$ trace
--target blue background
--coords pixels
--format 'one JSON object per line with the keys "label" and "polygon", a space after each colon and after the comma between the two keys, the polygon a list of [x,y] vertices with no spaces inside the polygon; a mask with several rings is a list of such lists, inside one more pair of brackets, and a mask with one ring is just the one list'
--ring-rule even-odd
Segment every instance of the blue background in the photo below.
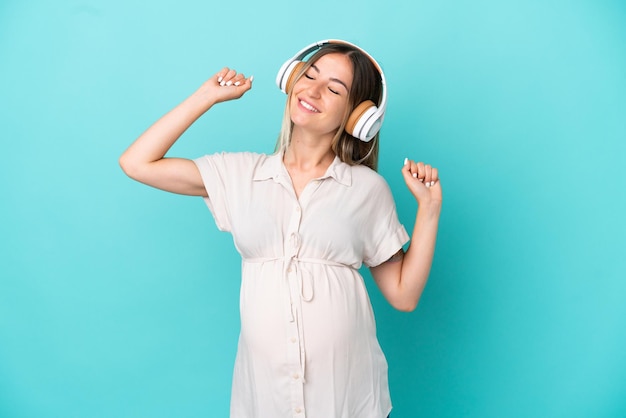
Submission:
{"label": "blue background", "polygon": [[142,131],[226,64],[256,78],[254,88],[242,100],[217,106],[190,129],[169,154],[191,158],[221,150],[272,152],[285,99],[273,83],[280,64],[308,43],[321,39],[342,38],[359,44],[379,60],[388,78],[390,99],[382,136],[380,172],[389,180],[405,227],[412,229],[416,205],[403,184],[399,170],[405,157],[427,161],[440,168],[445,197],[437,249],[430,280],[417,310],[409,314],[393,311],[366,276],[377,317],[380,342],[388,357],[395,417],[626,417],[626,232],[623,164],[626,148],[626,3],[616,0],[401,1],[369,2],[321,0],[313,3],[280,0],[228,2],[107,0],[45,1],[4,0],[0,5],[0,132],[2,148],[0,171],[0,417],[226,417],[238,329],[239,259],[229,235],[219,232],[201,199],[167,194],[130,181],[117,166],[118,156]]}

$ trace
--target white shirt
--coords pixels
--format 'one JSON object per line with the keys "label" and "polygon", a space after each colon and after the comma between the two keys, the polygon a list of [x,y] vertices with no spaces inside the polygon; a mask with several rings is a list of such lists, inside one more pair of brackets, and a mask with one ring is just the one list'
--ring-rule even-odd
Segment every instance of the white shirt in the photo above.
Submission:
{"label": "white shirt", "polygon": [[409,240],[406,230],[398,221],[395,205],[387,183],[379,174],[364,166],[349,166],[336,157],[324,176],[310,182],[297,198],[280,153],[271,156],[249,153],[223,153],[195,159],[209,196],[205,200],[220,230],[231,232],[237,249],[242,257],[242,278],[240,298],[241,329],[232,385],[231,418],[385,418],[391,410],[386,360],[378,343],[373,312],[363,279],[358,270],[362,265],[375,266],[387,260]]}

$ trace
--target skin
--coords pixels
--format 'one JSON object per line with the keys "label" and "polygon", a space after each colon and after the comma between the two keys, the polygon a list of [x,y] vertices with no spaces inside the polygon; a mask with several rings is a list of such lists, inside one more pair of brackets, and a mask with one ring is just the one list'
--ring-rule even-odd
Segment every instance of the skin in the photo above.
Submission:
{"label": "skin", "polygon": [[[342,121],[342,117],[348,105],[349,89],[352,83],[352,67],[348,57],[338,54],[330,54],[322,57],[294,85],[290,103],[291,118],[294,123],[290,145],[284,156],[284,163],[291,177],[295,192],[298,197],[306,185],[311,180],[322,176],[335,157],[331,147],[333,139]],[[303,102],[315,108],[314,112],[306,108]]]}
{"label": "skin", "polygon": [[[335,157],[331,147],[332,140],[340,126],[347,106],[353,75],[352,64],[346,56],[339,54],[329,54],[322,57],[295,83],[289,104],[292,120],[294,124],[291,142],[284,155],[284,164],[291,177],[297,197],[310,181],[323,175]],[[203,84],[199,89],[146,130],[122,155],[119,160],[122,169],[130,177],[145,184],[170,192],[187,195],[207,196],[199,171],[192,160],[179,158],[165,158],[165,154],[184,132],[202,115],[218,103],[241,98],[252,86],[252,77],[248,78],[232,69],[225,67]],[[415,309],[428,279],[433,258],[442,200],[442,192],[437,169],[427,164],[407,159],[401,169],[407,187],[418,203],[418,210],[409,248],[405,254],[402,249],[388,261],[371,269],[372,276],[386,299],[398,310],[411,311]]]}
{"label": "skin", "polygon": [[373,277],[381,291],[390,304],[400,311],[411,311],[415,309],[426,284],[429,275],[434,253],[442,200],[442,192],[437,169],[421,162],[407,160],[401,171],[408,188],[418,203],[418,209],[409,247],[405,255],[401,250],[388,261],[370,269]]}

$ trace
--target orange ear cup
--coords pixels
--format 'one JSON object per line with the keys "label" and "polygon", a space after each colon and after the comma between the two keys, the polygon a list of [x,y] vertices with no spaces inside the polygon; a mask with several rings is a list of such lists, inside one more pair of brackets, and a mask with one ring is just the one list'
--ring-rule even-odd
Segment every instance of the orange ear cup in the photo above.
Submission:
{"label": "orange ear cup", "polygon": [[289,75],[287,82],[285,85],[285,90],[288,94],[291,91],[295,83],[296,79],[296,75],[300,73],[305,64],[305,62],[298,62],[294,67],[290,74]]}
{"label": "orange ear cup", "polygon": [[364,113],[370,108],[376,106],[375,103],[370,100],[366,100],[355,107],[355,108],[350,115],[346,123],[345,130],[352,135],[354,135],[354,129],[356,124]]}

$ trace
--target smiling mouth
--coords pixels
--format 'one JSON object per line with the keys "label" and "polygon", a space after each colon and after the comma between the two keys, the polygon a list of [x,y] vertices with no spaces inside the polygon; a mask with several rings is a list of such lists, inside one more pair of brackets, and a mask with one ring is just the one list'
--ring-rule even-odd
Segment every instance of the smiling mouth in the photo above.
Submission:
{"label": "smiling mouth", "polygon": [[317,113],[321,112],[319,110],[310,104],[302,100],[299,100],[300,105],[304,107],[306,109],[313,112]]}

